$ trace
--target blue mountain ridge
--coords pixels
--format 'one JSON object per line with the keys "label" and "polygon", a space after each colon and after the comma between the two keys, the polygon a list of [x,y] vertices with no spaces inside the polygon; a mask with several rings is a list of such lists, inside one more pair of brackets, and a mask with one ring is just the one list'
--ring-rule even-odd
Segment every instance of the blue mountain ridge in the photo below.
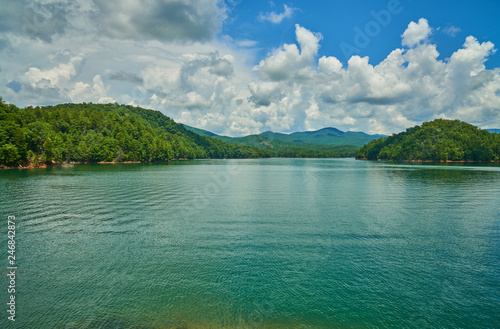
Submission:
{"label": "blue mountain ridge", "polygon": [[350,131],[344,132],[336,128],[328,127],[313,131],[296,132],[288,134],[268,131],[259,134],[240,137],[233,137],[218,135],[205,130],[196,128],[183,124],[185,128],[199,134],[214,137],[230,143],[240,143],[245,145],[249,145],[250,141],[257,141],[261,142],[266,139],[271,140],[278,140],[293,143],[316,144],[337,146],[342,145],[350,145],[361,146],[371,141],[371,140],[381,138],[387,136],[378,134],[372,135],[361,132],[354,132]]}

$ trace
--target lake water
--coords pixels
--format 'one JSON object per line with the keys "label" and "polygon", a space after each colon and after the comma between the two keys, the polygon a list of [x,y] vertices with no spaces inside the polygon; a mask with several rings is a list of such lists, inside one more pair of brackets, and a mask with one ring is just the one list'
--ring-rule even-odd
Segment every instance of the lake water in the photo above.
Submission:
{"label": "lake water", "polygon": [[[167,164],[77,165],[71,168],[0,171],[2,276],[0,328],[106,328],[499,328],[500,321],[500,167],[496,165],[442,165],[369,162],[350,159],[259,159],[255,160],[210,160],[180,161]],[[16,215],[17,232],[16,323],[7,321],[7,215]]]}

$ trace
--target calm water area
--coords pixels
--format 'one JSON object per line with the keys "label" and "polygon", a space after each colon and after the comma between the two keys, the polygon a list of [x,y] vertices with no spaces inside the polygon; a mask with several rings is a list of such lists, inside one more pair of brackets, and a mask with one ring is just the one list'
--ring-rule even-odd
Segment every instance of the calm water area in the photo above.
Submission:
{"label": "calm water area", "polygon": [[[0,328],[54,329],[207,328],[500,328],[500,166],[492,164],[425,164],[358,161],[350,159],[245,159],[241,160],[196,160],[154,164],[76,165],[70,168],[59,168],[0,171],[1,247]],[[8,321],[7,218],[10,214],[16,217],[16,322]]]}

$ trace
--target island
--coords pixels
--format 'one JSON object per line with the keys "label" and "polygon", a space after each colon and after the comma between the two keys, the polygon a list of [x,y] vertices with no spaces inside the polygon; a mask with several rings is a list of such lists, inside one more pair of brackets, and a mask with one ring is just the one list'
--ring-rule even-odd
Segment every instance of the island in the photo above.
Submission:
{"label": "island", "polygon": [[436,119],[408,129],[403,132],[387,137],[374,140],[361,147],[356,153],[356,159],[369,160],[404,161],[435,162],[498,162],[500,158],[500,135],[479,128],[471,124],[457,120]]}

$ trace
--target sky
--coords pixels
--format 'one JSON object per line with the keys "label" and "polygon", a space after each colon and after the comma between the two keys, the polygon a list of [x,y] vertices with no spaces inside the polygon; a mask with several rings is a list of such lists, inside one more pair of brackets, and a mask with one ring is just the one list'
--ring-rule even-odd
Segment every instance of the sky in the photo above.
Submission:
{"label": "sky", "polygon": [[346,131],[362,131],[374,134],[391,134],[436,118],[459,119],[483,128],[500,128],[500,55],[496,50],[500,44],[499,24],[500,0],[465,1],[431,0],[268,1],[252,0],[22,0],[0,0],[0,98],[19,107],[75,102],[114,103],[133,105],[160,111],[176,121],[224,135],[241,136],[270,130],[285,133],[333,127]]}

